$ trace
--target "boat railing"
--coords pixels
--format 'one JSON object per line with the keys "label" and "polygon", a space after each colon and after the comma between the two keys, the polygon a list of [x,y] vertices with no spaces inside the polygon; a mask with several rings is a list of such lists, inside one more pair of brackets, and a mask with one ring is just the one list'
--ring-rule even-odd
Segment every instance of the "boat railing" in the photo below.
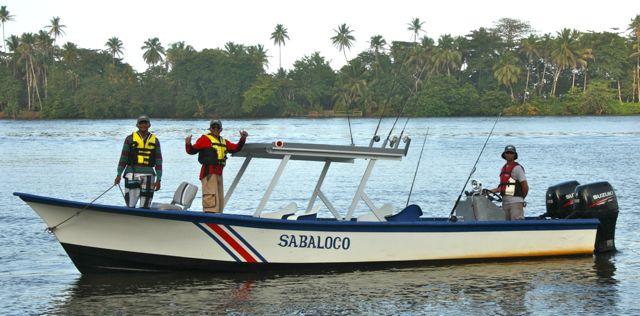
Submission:
{"label": "boat railing", "polygon": [[[286,143],[282,141],[277,141],[270,143],[246,143],[241,151],[233,154],[233,156],[246,158],[225,195],[225,201],[229,201],[252,159],[277,159],[281,160],[279,165],[253,215],[259,217],[264,209],[287,164],[291,160],[313,161],[324,162],[323,167],[307,206],[306,211],[311,210],[319,198],[336,219],[343,220],[350,220],[360,200],[366,204],[371,211],[378,209],[365,192],[365,188],[377,160],[400,160],[407,155],[410,143],[410,138],[406,137],[404,148],[398,148],[399,142],[389,148],[380,148],[369,146],[334,145],[303,143]],[[321,188],[332,163],[353,163],[355,159],[363,159],[369,161],[345,216],[341,215],[323,192]]]}

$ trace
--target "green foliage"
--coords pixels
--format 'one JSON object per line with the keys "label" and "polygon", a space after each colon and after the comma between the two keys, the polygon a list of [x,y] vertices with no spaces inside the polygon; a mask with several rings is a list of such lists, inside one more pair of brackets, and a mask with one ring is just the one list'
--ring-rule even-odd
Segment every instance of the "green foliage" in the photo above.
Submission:
{"label": "green foliage", "polygon": [[483,92],[480,97],[477,105],[473,107],[469,110],[469,115],[479,116],[484,115],[496,115],[506,108],[512,104],[510,97],[504,91],[494,90],[490,90]]}
{"label": "green foliage", "polygon": [[621,115],[636,114],[640,112],[634,112],[635,107],[631,106],[621,107],[616,99],[616,91],[610,88],[608,83],[603,81],[593,81],[585,93],[575,89],[566,94],[561,98],[537,98],[524,105],[511,106],[507,109],[507,113],[513,115]]}
{"label": "green foliage", "polygon": [[280,114],[278,94],[279,89],[278,82],[266,74],[257,79],[254,83],[244,94],[244,100],[242,106],[243,113],[248,115],[260,117],[271,116],[277,116]]}
{"label": "green foliage", "polygon": [[[568,28],[552,34],[535,35],[527,22],[506,18],[500,19],[493,27],[471,30],[468,35],[455,37],[445,34],[437,40],[422,35],[429,25],[416,17],[407,25],[413,41],[394,41],[375,34],[371,37],[369,48],[352,59],[347,59],[347,51],[353,47],[355,33],[345,24],[339,25],[331,41],[343,53],[347,63],[342,69],[333,70],[326,59],[317,52],[297,60],[290,71],[280,68],[273,74],[265,74],[269,52],[261,44],[250,46],[229,42],[221,49],[196,50],[184,42],[174,42],[165,50],[157,36],[144,42],[143,57],[150,67],[140,74],[120,59],[126,51],[118,37],[110,37],[105,44],[105,51],[81,48],[72,43],[55,43],[56,38],[64,33],[65,27],[57,16],[50,21],[49,29],[7,37],[6,50],[0,54],[0,109],[12,116],[23,110],[39,111],[40,118],[103,118],[130,117],[145,113],[155,117],[264,117],[302,115],[329,110],[361,110],[366,116],[395,115],[404,109],[403,115],[426,116],[494,115],[502,111],[507,115],[576,115],[639,114],[638,104],[624,103],[638,101],[640,72],[635,68],[640,59],[640,16],[629,25],[630,37],[610,32],[582,32]],[[289,38],[287,28],[278,23],[270,38],[280,51]],[[8,12],[1,13],[6,17],[3,22],[12,20]]]}
{"label": "green foliage", "polygon": [[317,51],[310,56],[306,56],[294,63],[294,69],[290,72],[288,76],[293,82],[293,88],[296,101],[304,108],[319,107],[323,109],[331,109],[333,104],[334,87],[337,77],[335,73],[331,68],[326,60]]}
{"label": "green foliage", "polygon": [[18,97],[22,91],[22,84],[18,80],[13,77],[9,68],[4,65],[0,64],[0,111],[6,107],[10,104],[17,104],[18,100]]}
{"label": "green foliage", "polygon": [[477,92],[474,87],[469,84],[460,85],[458,81],[453,77],[436,77],[428,81],[418,95],[410,101],[407,114],[415,116],[464,116],[477,111],[476,107],[479,97]]}

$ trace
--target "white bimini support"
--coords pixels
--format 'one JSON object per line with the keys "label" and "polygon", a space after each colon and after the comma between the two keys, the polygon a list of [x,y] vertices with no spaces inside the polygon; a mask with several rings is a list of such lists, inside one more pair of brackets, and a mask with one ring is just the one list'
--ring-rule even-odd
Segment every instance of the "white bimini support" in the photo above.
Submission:
{"label": "white bimini support", "polygon": [[[299,143],[285,143],[281,142],[245,144],[242,150],[232,155],[246,158],[233,181],[225,196],[225,201],[229,200],[252,159],[256,158],[273,159],[280,159],[281,161],[262,198],[254,213],[254,217],[260,217],[289,160],[299,160],[324,162],[323,168],[317,181],[306,208],[307,213],[313,208],[318,197],[335,218],[341,220],[351,220],[359,201],[363,200],[373,213],[377,208],[365,193],[365,188],[376,161],[380,159],[389,160],[400,160],[407,154],[411,140],[407,138],[406,144],[403,149],[393,148],[380,148],[340,145],[334,145]],[[353,163],[355,159],[365,159],[369,161],[345,217],[341,215],[321,189],[329,169],[332,163]]]}

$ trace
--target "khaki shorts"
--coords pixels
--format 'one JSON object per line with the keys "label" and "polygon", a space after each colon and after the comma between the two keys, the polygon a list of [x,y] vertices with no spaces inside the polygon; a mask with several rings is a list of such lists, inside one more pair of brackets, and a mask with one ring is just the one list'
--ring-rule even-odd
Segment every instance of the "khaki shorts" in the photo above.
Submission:
{"label": "khaki shorts", "polygon": [[515,202],[517,203],[504,204],[503,203],[502,208],[505,213],[505,220],[523,220],[524,218],[524,203],[520,202]]}

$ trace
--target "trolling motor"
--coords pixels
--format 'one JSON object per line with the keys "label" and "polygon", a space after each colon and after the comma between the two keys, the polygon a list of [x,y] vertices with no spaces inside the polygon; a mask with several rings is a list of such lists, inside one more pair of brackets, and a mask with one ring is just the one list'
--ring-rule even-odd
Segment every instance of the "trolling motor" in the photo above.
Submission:
{"label": "trolling motor", "polygon": [[597,232],[595,246],[595,252],[606,252],[615,250],[615,228],[619,211],[616,194],[612,186],[606,181],[581,185],[576,181],[568,181],[549,187],[546,193],[546,213],[541,216],[560,219],[583,218],[583,219],[592,218],[598,219],[600,222]]}

